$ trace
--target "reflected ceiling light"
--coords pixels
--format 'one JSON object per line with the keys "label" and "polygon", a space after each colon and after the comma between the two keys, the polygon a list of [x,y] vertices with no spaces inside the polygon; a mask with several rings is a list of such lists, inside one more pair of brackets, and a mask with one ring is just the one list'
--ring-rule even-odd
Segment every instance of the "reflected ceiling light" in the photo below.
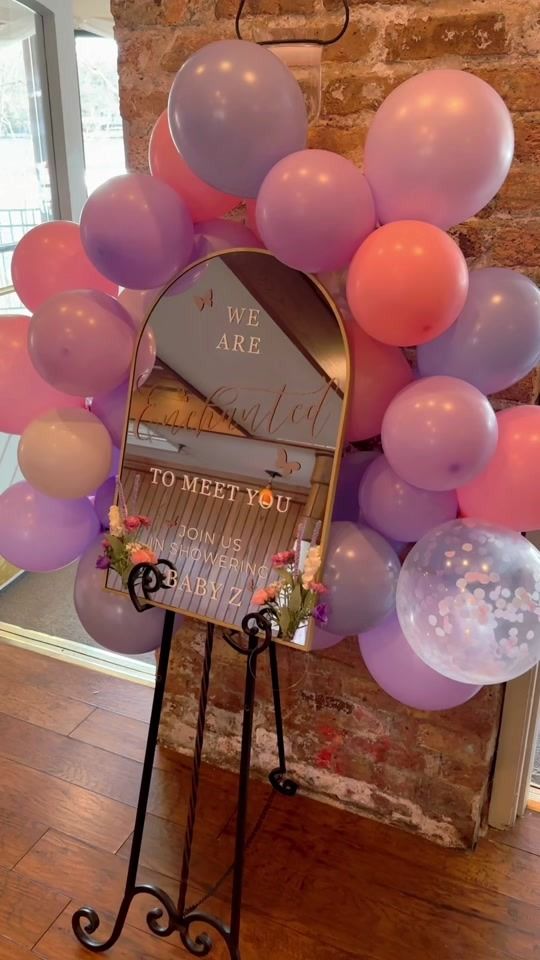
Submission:
{"label": "reflected ceiling light", "polygon": [[[309,123],[313,123],[319,118],[321,105],[321,75],[322,49],[339,41],[344,35],[349,25],[350,13],[348,0],[342,0],[344,15],[344,22],[336,35],[327,39],[313,38],[291,38],[274,40],[270,39],[257,41],[260,45],[267,46],[293,73],[302,89],[306,103]],[[237,39],[242,40],[241,27],[241,20],[246,0],[240,0],[235,21]]]}

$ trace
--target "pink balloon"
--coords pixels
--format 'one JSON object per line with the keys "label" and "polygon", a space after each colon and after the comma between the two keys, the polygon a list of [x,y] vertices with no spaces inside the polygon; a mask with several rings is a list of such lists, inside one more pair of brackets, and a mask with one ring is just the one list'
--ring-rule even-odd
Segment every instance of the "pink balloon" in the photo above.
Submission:
{"label": "pink balloon", "polygon": [[379,625],[359,637],[360,651],[369,672],[382,689],[392,697],[406,706],[419,710],[430,711],[451,709],[468,701],[480,691],[480,686],[460,682],[443,676],[427,665],[416,655],[403,634],[395,612]]}
{"label": "pink balloon", "polygon": [[540,473],[540,405],[523,405],[500,411],[497,415],[498,431],[498,442],[495,454],[482,471],[457,492],[462,515],[502,525],[518,532],[540,529],[540,498],[538,484]]}
{"label": "pink balloon", "polygon": [[157,355],[157,349],[155,335],[150,325],[147,325],[144,331],[139,344],[137,352],[137,359],[134,384],[136,388],[141,387],[148,379],[154,367]]}
{"label": "pink balloon", "polygon": [[40,377],[31,360],[28,350],[28,337],[31,321],[29,317],[21,315],[5,315],[0,318],[0,432],[15,434],[21,434],[32,420],[48,410],[57,406],[82,408],[85,401],[80,397],[69,396],[52,387]]}
{"label": "pink balloon", "polygon": [[337,270],[347,266],[360,245],[374,229],[376,221],[374,203],[370,188],[363,174],[351,161],[331,151],[312,149],[297,152],[285,157],[270,170],[262,184],[257,199],[256,217],[258,230],[265,245],[279,260],[296,269],[312,273]]}
{"label": "pink balloon", "polygon": [[66,290],[83,289],[98,290],[113,296],[117,293],[118,286],[98,272],[87,256],[83,248],[78,224],[68,221],[52,221],[37,226],[24,235],[17,245],[11,263],[12,278],[17,294],[28,309],[34,311],[47,299]]}
{"label": "pink balloon", "polygon": [[399,348],[380,343],[367,335],[354,321],[347,324],[347,333],[351,350],[352,392],[348,417],[346,438],[352,442],[364,440],[380,434],[383,418],[389,404],[396,394],[413,380],[412,370],[403,353]]}
{"label": "pink balloon", "polygon": [[396,396],[389,406],[382,424],[382,446],[388,462],[398,476],[420,489],[441,491],[454,489],[472,479],[483,470],[495,453],[498,432],[496,416],[487,398],[471,385],[455,378],[439,376],[421,379],[409,385]]}
{"label": "pink balloon", "polygon": [[146,290],[136,290],[124,288],[118,293],[117,300],[130,316],[132,320],[134,330],[138,331],[146,320],[153,306],[161,294],[163,288],[159,287],[154,289]]}
{"label": "pink balloon", "polygon": [[202,221],[220,217],[235,208],[240,202],[239,198],[219,191],[203,181],[190,169],[175,146],[170,133],[167,109],[158,118],[151,135],[149,149],[149,164],[152,175],[171,186],[185,201],[194,222]]}
{"label": "pink balloon", "polygon": [[29,332],[29,351],[35,367],[47,382],[69,394],[87,396],[112,390],[125,379],[130,369],[134,346],[134,338],[130,316],[116,299],[98,291],[73,290],[56,295],[48,300],[34,313]]}
{"label": "pink balloon", "polygon": [[389,95],[377,112],[368,133],[364,158],[366,175],[374,193],[379,220],[383,223],[399,220],[422,220],[446,229],[473,216],[495,196],[507,176],[513,157],[514,137],[511,117],[502,99],[492,87],[470,73],[458,70],[435,70],[421,73],[405,81]]}
{"label": "pink balloon", "polygon": [[245,201],[246,209],[246,225],[254,234],[259,240],[261,240],[256,221],[256,209],[257,203],[256,199],[249,199]]}

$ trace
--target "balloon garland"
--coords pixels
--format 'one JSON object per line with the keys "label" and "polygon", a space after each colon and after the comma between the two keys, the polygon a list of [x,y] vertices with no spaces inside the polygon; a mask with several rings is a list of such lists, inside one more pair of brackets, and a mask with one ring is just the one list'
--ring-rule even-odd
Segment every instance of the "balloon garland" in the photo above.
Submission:
{"label": "balloon garland", "polygon": [[[347,437],[353,444],[380,436],[381,451],[351,451],[344,456],[324,578],[329,590],[329,622],[316,632],[315,649],[330,648],[346,634],[357,634],[368,670],[390,695],[419,710],[446,709],[470,699],[481,686],[517,677],[540,659],[540,554],[520,532],[540,528],[540,503],[535,486],[540,466],[540,407],[522,406],[495,413],[486,395],[510,387],[540,362],[540,293],[532,281],[513,270],[489,267],[470,271],[447,229],[478,213],[500,189],[512,162],[514,139],[510,113],[496,91],[474,75],[458,70],[431,70],[405,81],[381,104],[367,135],[364,171],[330,151],[306,149],[308,123],[303,96],[293,75],[267,48],[242,40],[211,43],[190,57],[174,79],[167,112],[159,117],[150,139],[150,174],[128,174],[103,184],[88,198],[79,223],[43,223],[19,242],[11,264],[15,289],[32,315],[0,319],[0,430],[21,435],[18,460],[26,480],[0,495],[0,555],[27,570],[54,570],[80,557],[74,598],[81,621],[100,644],[136,653],[158,645],[162,613],[154,611],[148,633],[123,597],[102,596],[95,537],[114,493],[113,445],[119,446],[127,397],[127,377],[137,332],[162,287],[192,261],[231,246],[263,246],[292,268],[315,273],[347,270],[345,314],[355,375]],[[137,375],[148,376],[156,356],[150,332]],[[245,200],[249,226],[220,218]],[[417,346],[417,376],[400,348]]]}

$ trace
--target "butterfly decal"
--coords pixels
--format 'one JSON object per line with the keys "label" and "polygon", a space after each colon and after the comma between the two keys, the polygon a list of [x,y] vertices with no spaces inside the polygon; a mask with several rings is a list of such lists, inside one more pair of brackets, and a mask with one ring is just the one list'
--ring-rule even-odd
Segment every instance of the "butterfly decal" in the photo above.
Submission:
{"label": "butterfly decal", "polygon": [[208,305],[211,309],[214,304],[214,297],[212,288],[202,296],[194,295],[194,301],[196,305],[201,313]]}
{"label": "butterfly decal", "polygon": [[286,449],[282,448],[279,448],[277,453],[276,464],[276,470],[283,476],[289,476],[294,473],[295,473],[301,469],[301,463],[293,461],[289,462]]}

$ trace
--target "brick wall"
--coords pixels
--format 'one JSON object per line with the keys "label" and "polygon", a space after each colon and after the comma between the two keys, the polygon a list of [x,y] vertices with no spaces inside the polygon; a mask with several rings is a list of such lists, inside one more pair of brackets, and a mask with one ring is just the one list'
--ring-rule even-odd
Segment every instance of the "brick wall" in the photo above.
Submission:
{"label": "brick wall", "polygon": [[[481,215],[454,231],[471,265],[511,265],[540,280],[540,24],[538,4],[525,0],[438,0],[422,2],[351,0],[352,23],[344,40],[324,53],[322,115],[311,133],[311,145],[336,150],[359,162],[370,117],[392,88],[416,72],[440,66],[465,67],[494,85],[513,113],[516,132],[516,161],[502,192]],[[442,843],[471,845],[482,820],[500,712],[501,690],[489,687],[467,705],[445,714],[424,714],[408,710],[391,701],[367,676],[352,639],[331,652],[306,658],[297,652],[281,651],[288,746],[292,764],[306,789],[320,797],[416,830]],[[112,0],[119,50],[121,105],[126,124],[129,162],[133,169],[146,169],[147,140],[154,121],[165,105],[174,74],[189,54],[211,40],[233,36],[236,0]],[[200,628],[190,622],[176,640],[162,734],[165,742],[181,750],[190,750],[201,645]],[[305,35],[318,29],[333,32],[342,17],[339,0],[254,0],[245,6],[259,14],[245,17],[245,37]],[[226,766],[237,760],[242,663],[220,642],[217,652],[220,663],[213,695],[207,758]],[[274,763],[268,680],[264,668],[256,725],[255,767],[264,774]],[[505,394],[505,401],[534,402],[539,391],[536,373]]]}

